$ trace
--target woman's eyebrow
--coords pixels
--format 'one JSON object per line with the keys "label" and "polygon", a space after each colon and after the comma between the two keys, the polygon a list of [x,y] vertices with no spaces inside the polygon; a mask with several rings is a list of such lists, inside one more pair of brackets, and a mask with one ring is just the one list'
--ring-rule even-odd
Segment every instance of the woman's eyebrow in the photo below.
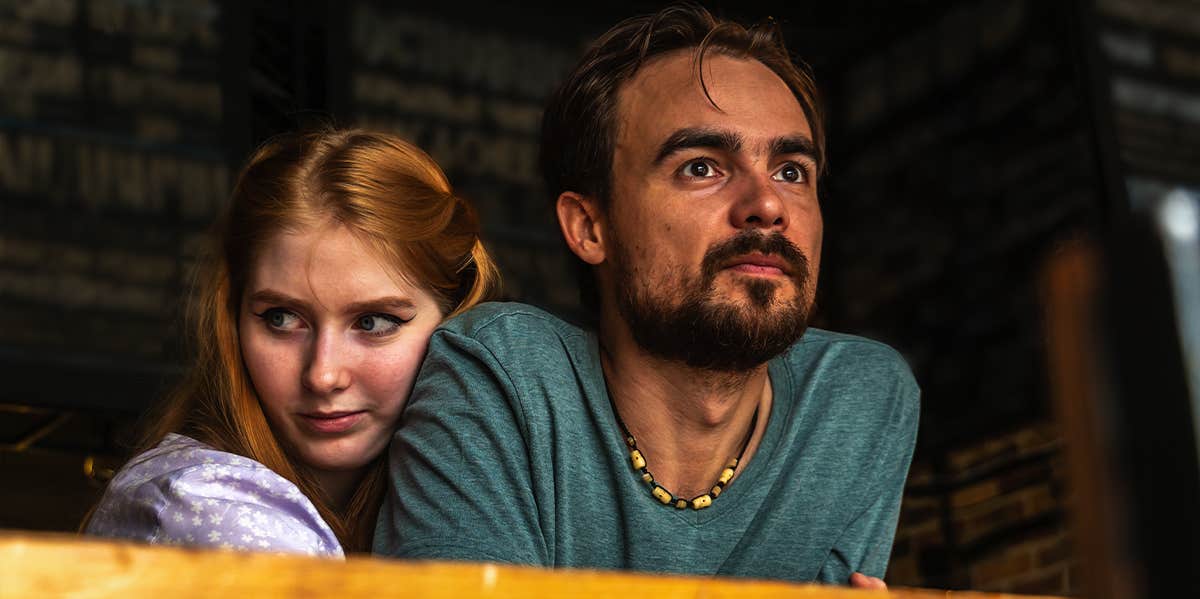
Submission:
{"label": "woman's eyebrow", "polygon": [[348,313],[378,311],[389,309],[416,309],[416,303],[409,298],[398,296],[386,296],[378,298],[350,303],[343,310]]}
{"label": "woman's eyebrow", "polygon": [[[415,309],[416,305],[412,299],[401,296],[383,296],[376,298],[352,302],[344,306],[342,310],[347,313],[356,313],[394,309]],[[268,303],[305,308],[310,308],[309,302],[272,289],[265,289],[256,291],[250,295],[250,300]]]}
{"label": "woman's eyebrow", "polygon": [[308,302],[291,296],[273,289],[262,289],[252,293],[248,298],[252,301],[257,301],[267,303],[286,305],[301,307],[308,307]]}

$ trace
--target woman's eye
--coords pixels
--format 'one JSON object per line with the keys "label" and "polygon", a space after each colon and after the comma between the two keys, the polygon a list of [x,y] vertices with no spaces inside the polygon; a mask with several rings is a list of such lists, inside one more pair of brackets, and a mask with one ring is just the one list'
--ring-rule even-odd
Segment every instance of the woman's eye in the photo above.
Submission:
{"label": "woman's eye", "polygon": [[682,170],[683,174],[689,177],[702,178],[706,178],[715,176],[715,169],[712,165],[705,161],[697,160],[685,164]]}
{"label": "woman's eye", "polygon": [[272,308],[256,315],[264,321],[269,327],[279,330],[293,330],[299,328],[301,324],[300,318],[295,314],[288,310],[280,308]]}
{"label": "woman's eye", "polygon": [[772,175],[772,179],[776,181],[795,183],[801,183],[807,180],[807,173],[804,167],[793,163],[788,163],[783,166]]}
{"label": "woman's eye", "polygon": [[384,314],[368,314],[359,317],[356,321],[354,326],[359,329],[371,335],[382,336],[390,334],[396,331],[405,321],[395,316]]}

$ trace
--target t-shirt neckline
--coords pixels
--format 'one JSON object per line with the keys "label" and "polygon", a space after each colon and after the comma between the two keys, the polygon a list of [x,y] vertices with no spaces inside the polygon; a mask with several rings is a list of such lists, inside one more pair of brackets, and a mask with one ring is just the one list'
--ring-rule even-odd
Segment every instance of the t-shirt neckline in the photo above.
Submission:
{"label": "t-shirt neckline", "polygon": [[[790,372],[784,363],[789,350],[768,362],[768,380],[772,387],[772,400],[769,412],[759,416],[767,418],[767,426],[753,457],[734,480],[708,508],[697,510],[691,508],[679,509],[664,505],[658,507],[691,526],[701,526],[737,511],[745,496],[759,483],[778,449],[778,440],[782,432],[785,418],[792,408],[792,391],[793,383]],[[604,427],[611,438],[611,443],[606,441],[604,445],[622,453],[621,461],[628,465],[628,459],[621,431],[612,407],[600,357],[598,336],[590,332],[588,347],[593,368],[599,380],[599,388],[601,396],[595,400],[602,405],[602,412],[607,414]],[[645,491],[645,501],[658,503],[645,484],[638,480],[637,485]],[[636,478],[636,473],[628,466],[626,472],[629,477]]]}

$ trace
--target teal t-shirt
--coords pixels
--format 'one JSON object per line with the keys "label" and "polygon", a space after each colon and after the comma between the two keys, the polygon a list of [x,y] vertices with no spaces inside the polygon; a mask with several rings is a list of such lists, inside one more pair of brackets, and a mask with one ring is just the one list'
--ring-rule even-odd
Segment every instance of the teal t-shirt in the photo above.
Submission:
{"label": "teal t-shirt", "polygon": [[755,455],[710,508],[680,510],[660,504],[634,470],[608,400],[596,336],[528,305],[484,304],[448,322],[437,330],[390,449],[390,486],[377,524],[374,552],[403,558],[483,561],[546,566],[634,570],[846,583],[852,572],[884,576],[918,424],[918,388],[904,360],[890,347],[865,339],[813,329],[768,365],[774,398],[766,430]]}

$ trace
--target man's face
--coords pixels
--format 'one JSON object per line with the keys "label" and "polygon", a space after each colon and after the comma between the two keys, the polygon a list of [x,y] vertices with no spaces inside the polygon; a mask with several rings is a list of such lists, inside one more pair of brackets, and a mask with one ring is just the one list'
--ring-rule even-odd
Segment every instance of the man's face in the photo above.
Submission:
{"label": "man's face", "polygon": [[697,78],[691,49],[664,55],[645,65],[619,92],[611,197],[608,206],[607,268],[602,268],[602,285],[612,286],[617,305],[638,344],[654,355],[718,371],[746,371],[780,353],[803,333],[815,294],[822,233],[815,178],[817,168],[809,124],[799,103],[783,81],[762,63],[710,53],[702,65],[711,103]]}

